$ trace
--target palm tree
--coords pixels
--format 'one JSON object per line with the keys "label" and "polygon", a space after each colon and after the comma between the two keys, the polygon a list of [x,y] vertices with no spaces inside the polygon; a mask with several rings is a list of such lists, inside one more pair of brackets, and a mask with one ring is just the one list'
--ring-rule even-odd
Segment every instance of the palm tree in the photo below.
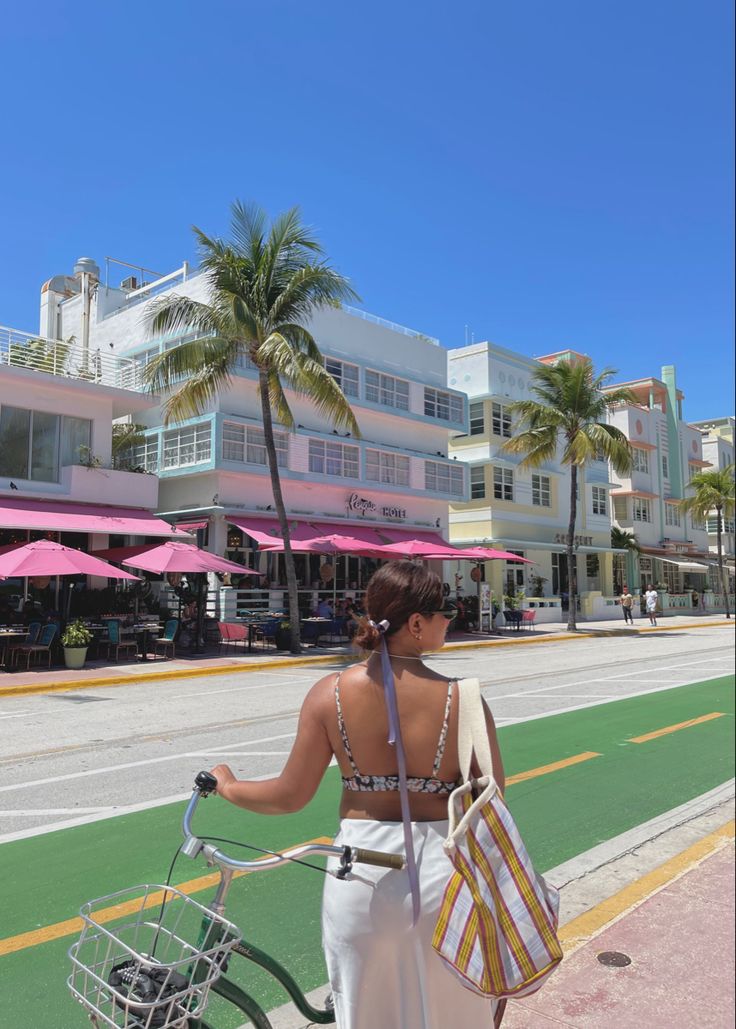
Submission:
{"label": "palm tree", "polygon": [[112,425],[112,450],[111,454],[113,469],[128,470],[134,465],[135,448],[145,442],[145,425],[129,422],[119,422]]}
{"label": "palm tree", "polygon": [[678,506],[683,512],[690,513],[702,521],[715,509],[717,519],[717,548],[720,584],[725,598],[726,617],[730,620],[730,610],[728,588],[728,582],[724,580],[722,537],[723,516],[733,517],[735,505],[734,463],[725,468],[703,471],[694,475],[687,486],[694,490],[694,494],[680,501]]}
{"label": "palm tree", "polygon": [[612,388],[604,393],[603,388],[615,372],[607,368],[595,376],[591,361],[586,358],[572,361],[562,360],[554,365],[541,364],[535,370],[530,381],[530,391],[538,399],[519,401],[510,405],[512,416],[518,419],[517,432],[502,448],[509,453],[524,454],[521,468],[533,468],[556,458],[560,443],[563,447],[561,462],[570,467],[570,510],[567,540],[567,561],[569,588],[568,631],[576,631],[576,603],[577,589],[574,544],[577,513],[578,469],[599,455],[608,460],[621,475],[630,472],[632,465],[631,449],[624,433],[606,422],[607,412],[616,405],[633,402],[633,394],[627,388]]}
{"label": "palm tree", "polygon": [[148,318],[149,332],[155,336],[196,332],[198,337],[163,353],[147,366],[146,377],[152,393],[175,387],[164,402],[164,421],[181,420],[200,414],[230,382],[236,366],[248,359],[257,370],[263,427],[275,507],[283,540],[289,603],[292,653],[300,650],[300,626],[296,575],[274,441],[273,418],[291,430],[295,424],[285,391],[286,387],[307,398],[337,427],[346,427],[353,436],[360,436],[358,424],[342,389],[326,370],[322,354],[306,326],[313,311],[357,297],[347,280],[328,265],[314,233],[302,223],[299,209],[295,207],[274,219],[270,225],[263,209],[237,201],[232,205],[231,240],[212,238],[194,226],[202,267],[209,277],[210,303],[202,303],[185,296],[167,296],[153,305]]}

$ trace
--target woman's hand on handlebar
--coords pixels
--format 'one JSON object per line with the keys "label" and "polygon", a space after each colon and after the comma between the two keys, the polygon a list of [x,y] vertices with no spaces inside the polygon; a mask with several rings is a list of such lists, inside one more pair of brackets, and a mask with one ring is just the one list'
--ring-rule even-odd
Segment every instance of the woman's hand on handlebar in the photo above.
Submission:
{"label": "woman's hand on handlebar", "polygon": [[228,794],[228,788],[238,781],[231,769],[227,764],[219,764],[211,769],[211,774],[217,779],[217,794],[225,799],[229,799]]}

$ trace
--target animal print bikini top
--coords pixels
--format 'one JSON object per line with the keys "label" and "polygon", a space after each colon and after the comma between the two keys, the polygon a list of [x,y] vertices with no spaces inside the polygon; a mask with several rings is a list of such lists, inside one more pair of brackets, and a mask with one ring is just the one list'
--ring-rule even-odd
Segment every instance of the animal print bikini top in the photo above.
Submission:
{"label": "animal print bikini top", "polygon": [[[398,774],[382,775],[361,775],[354,760],[344,721],[340,700],[339,675],[335,684],[335,696],[339,731],[347,757],[354,774],[350,777],[342,777],[343,789],[362,792],[377,791],[399,791],[399,778]],[[446,705],[436,753],[432,769],[432,775],[428,777],[407,777],[407,789],[411,792],[449,795],[459,784],[455,781],[447,781],[437,778],[446,744],[452,695],[452,686],[458,680],[449,680]]]}

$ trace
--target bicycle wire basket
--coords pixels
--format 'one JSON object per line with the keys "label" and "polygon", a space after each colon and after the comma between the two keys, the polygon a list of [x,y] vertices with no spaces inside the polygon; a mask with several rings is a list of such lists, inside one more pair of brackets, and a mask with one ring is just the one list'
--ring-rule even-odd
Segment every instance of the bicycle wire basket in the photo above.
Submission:
{"label": "bicycle wire basket", "polygon": [[198,1015],[205,1009],[210,988],[224,969],[228,956],[242,936],[235,925],[171,886],[145,885],[121,891],[86,903],[79,912],[84,924],[79,940],[68,951],[73,967],[67,983],[72,994],[90,1014],[95,1025],[126,1029],[186,1029],[188,1019]]}

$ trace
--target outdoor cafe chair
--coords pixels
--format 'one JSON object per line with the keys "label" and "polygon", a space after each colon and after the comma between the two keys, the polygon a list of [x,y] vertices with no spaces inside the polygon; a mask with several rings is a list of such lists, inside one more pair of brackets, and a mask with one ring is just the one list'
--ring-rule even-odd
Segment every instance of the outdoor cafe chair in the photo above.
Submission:
{"label": "outdoor cafe chair", "polygon": [[232,646],[237,649],[237,643],[242,643],[244,651],[248,643],[248,625],[237,623],[218,622],[220,637],[219,645],[221,653],[223,646]]}
{"label": "outdoor cafe chair", "polygon": [[51,648],[56,636],[58,632],[58,626],[55,624],[48,624],[42,627],[35,642],[24,642],[13,648],[13,657],[15,664],[19,663],[19,654],[26,654],[26,670],[30,667],[31,658],[46,653],[48,661],[48,667],[51,668]]}
{"label": "outdoor cafe chair", "polygon": [[254,627],[254,637],[256,641],[260,640],[265,650],[270,643],[276,648],[276,637],[281,621],[280,617],[266,620]]}
{"label": "outdoor cafe chair", "polygon": [[175,637],[179,627],[179,623],[178,619],[170,619],[166,621],[163,636],[154,640],[154,660],[158,655],[158,650],[160,646],[162,650],[162,657],[165,657],[167,648],[171,647],[171,658],[175,657]]}
{"label": "outdoor cafe chair", "polygon": [[536,616],[536,611],[532,609],[525,609],[522,613],[522,625],[525,627],[530,627],[536,631],[536,626],[535,622]]}
{"label": "outdoor cafe chair", "polygon": [[119,657],[120,651],[127,652],[133,651],[133,653],[137,658],[138,652],[138,644],[134,641],[124,641],[121,636],[120,620],[115,619],[108,619],[107,626],[108,635],[106,639],[101,640],[98,646],[98,650],[106,649],[108,658],[112,656],[113,650],[115,662],[119,661]]}

